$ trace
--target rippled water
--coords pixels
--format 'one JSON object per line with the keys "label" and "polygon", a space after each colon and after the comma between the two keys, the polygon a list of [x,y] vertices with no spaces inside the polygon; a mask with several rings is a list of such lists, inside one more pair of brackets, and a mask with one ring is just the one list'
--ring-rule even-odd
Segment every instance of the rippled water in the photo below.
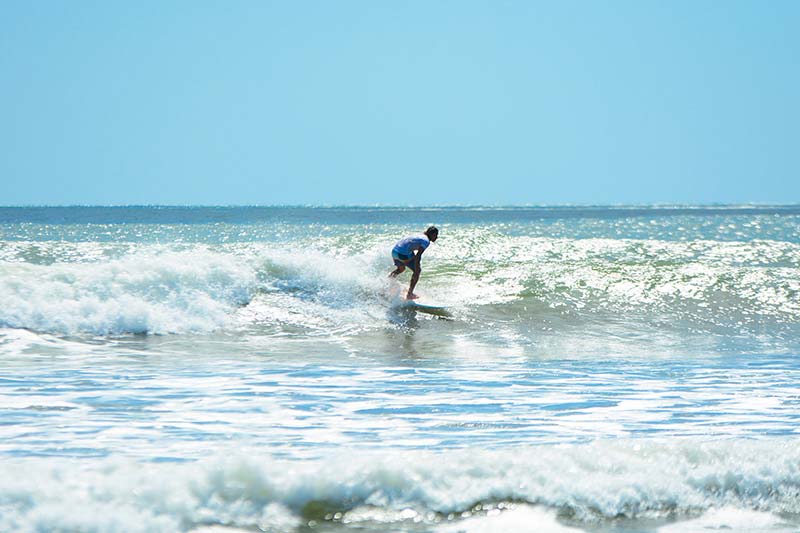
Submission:
{"label": "rippled water", "polygon": [[[507,208],[0,208],[0,531],[199,531],[221,526],[249,530],[502,531],[529,530],[676,531],[713,529],[793,531],[800,527],[800,335],[800,207]],[[441,238],[425,254],[419,291],[427,301],[447,305],[453,316],[446,320],[394,307],[388,250],[396,239],[431,223],[441,226]]]}

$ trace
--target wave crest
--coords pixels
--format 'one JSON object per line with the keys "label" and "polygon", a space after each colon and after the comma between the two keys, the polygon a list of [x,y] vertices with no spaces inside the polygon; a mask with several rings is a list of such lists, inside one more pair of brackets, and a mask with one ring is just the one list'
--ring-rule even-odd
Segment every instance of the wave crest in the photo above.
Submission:
{"label": "wave crest", "polygon": [[127,333],[176,333],[209,331],[227,324],[233,309],[248,302],[256,285],[256,276],[252,268],[235,257],[201,250],[175,252],[151,250],[132,254],[105,262],[40,265],[27,263],[0,263],[0,301],[5,302],[0,311],[0,326],[66,334],[85,333],[108,335]]}
{"label": "wave crest", "polygon": [[[666,444],[649,441],[597,442],[582,445],[534,447],[492,451],[475,449],[438,453],[416,452],[357,452],[316,460],[288,461],[259,455],[176,465],[113,462],[89,469],[69,462],[15,461],[3,464],[0,486],[0,528],[21,531],[65,522],[80,530],[111,531],[120,525],[109,517],[118,517],[126,525],[142,524],[142,530],[189,530],[206,523],[238,527],[289,530],[315,521],[357,526],[425,523],[434,527],[452,524],[481,526],[465,518],[482,517],[481,523],[506,515],[498,524],[510,521],[515,509],[540,508],[539,519],[581,527],[624,520],[669,522],[689,519],[711,511],[729,509],[735,514],[757,512],[796,518],[800,512],[800,456],[794,440],[705,442],[689,439]],[[102,512],[80,515],[74,509],[94,509]],[[718,520],[734,519],[729,512]]]}

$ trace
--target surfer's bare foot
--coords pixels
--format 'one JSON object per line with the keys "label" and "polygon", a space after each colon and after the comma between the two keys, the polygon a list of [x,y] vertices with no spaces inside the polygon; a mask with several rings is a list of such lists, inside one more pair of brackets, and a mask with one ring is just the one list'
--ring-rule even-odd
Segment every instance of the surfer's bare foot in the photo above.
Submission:
{"label": "surfer's bare foot", "polygon": [[409,292],[408,294],[407,292],[407,299],[410,300],[418,299],[419,297],[415,294]]}

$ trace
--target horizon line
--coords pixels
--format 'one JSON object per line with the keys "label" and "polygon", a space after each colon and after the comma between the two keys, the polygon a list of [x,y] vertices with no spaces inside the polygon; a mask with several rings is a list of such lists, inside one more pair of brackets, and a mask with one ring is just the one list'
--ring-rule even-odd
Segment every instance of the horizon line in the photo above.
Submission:
{"label": "horizon line", "polygon": [[218,209],[241,208],[322,209],[372,209],[376,208],[391,209],[519,209],[542,208],[783,208],[800,207],[800,202],[788,203],[768,203],[751,202],[747,203],[612,203],[601,204],[579,203],[525,204],[433,204],[425,205],[403,204],[246,204],[32,204],[0,205],[0,209],[13,209],[36,208],[50,209],[67,208],[205,208]]}

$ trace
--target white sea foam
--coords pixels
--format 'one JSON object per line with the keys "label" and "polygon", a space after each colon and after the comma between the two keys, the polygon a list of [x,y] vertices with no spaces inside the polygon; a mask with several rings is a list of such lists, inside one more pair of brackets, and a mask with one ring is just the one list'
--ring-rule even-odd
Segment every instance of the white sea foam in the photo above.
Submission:
{"label": "white sea foam", "polygon": [[214,253],[204,249],[189,252],[149,251],[131,254],[107,262],[38,264],[18,263],[0,263],[0,327],[24,328],[42,332],[107,334],[132,333],[174,333],[213,330],[226,324],[233,309],[248,302],[257,283],[254,269],[234,256]]}
{"label": "white sea foam", "polygon": [[[220,246],[213,250],[206,245],[147,245],[124,248],[101,244],[67,245],[68,255],[55,244],[13,243],[6,261],[0,263],[0,328],[23,328],[39,332],[62,334],[178,333],[206,332],[247,322],[310,327],[329,333],[358,329],[369,317],[381,312],[373,307],[382,299],[387,283],[377,251],[347,254],[326,253],[318,249],[323,243],[317,242],[317,248],[282,248],[260,243]],[[112,250],[117,257],[103,259],[104,253]],[[24,261],[33,257],[37,262]]]}
{"label": "white sea foam", "polygon": [[140,464],[111,461],[86,465],[69,461],[13,460],[0,465],[0,529],[20,531],[47,530],[115,531],[120,529],[158,531],[190,530],[203,524],[285,530],[310,521],[327,521],[350,525],[424,522],[447,531],[495,531],[531,520],[566,531],[568,527],[589,527],[607,520],[687,520],[701,512],[709,513],[692,527],[715,522],[741,531],[754,524],[798,523],[776,517],[800,514],[800,448],[794,440],[708,442],[681,440],[668,443],[627,441],[604,442],[575,446],[541,446],[502,451],[466,450],[437,453],[413,452],[352,453],[311,461],[278,460],[267,456],[244,456],[185,464]]}
{"label": "white sea foam", "polygon": [[568,526],[558,522],[556,512],[535,506],[510,504],[502,509],[498,508],[489,509],[486,513],[468,517],[455,523],[448,523],[436,529],[436,533],[493,533],[526,532],[566,533],[582,531],[582,529]]}
{"label": "white sea foam", "polygon": [[684,521],[659,528],[658,533],[702,533],[710,531],[783,532],[798,532],[798,523],[786,520],[773,513],[727,506],[722,508],[714,508],[705,513],[701,517]]}

